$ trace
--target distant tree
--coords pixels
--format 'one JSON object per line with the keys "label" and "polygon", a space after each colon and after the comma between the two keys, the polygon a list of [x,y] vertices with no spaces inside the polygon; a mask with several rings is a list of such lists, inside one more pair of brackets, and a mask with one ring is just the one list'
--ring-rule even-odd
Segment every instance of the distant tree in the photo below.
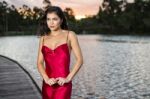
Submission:
{"label": "distant tree", "polygon": [[9,13],[7,13],[7,18],[9,19],[7,19],[9,23],[8,26],[8,31],[14,31],[15,29],[15,31],[19,29],[19,26],[21,22],[22,18],[18,12],[14,5],[11,5],[9,8]]}
{"label": "distant tree", "polygon": [[127,0],[104,0],[101,7],[98,9],[100,9],[99,12],[96,17],[100,23],[104,26],[108,27],[109,30],[114,32],[127,33],[136,33],[138,34],[144,32],[149,32],[150,30],[150,11],[149,13],[150,7],[150,0],[136,0],[132,3],[127,2]]}
{"label": "distant tree", "polygon": [[71,21],[75,21],[75,17],[74,13],[72,9],[67,7],[67,8],[64,9],[64,12],[67,19]]}
{"label": "distant tree", "polygon": [[45,11],[49,6],[53,6],[52,5],[51,3],[50,0],[43,0],[44,7],[43,7]]}
{"label": "distant tree", "polygon": [[39,8],[35,6],[33,9],[33,15],[34,19],[38,19],[42,16],[44,12],[43,9]]}
{"label": "distant tree", "polygon": [[1,22],[0,27],[0,32],[1,34],[0,35],[4,35],[4,31],[8,30],[7,29],[7,23],[6,25],[7,21],[6,19],[7,17],[7,12],[9,11],[8,7],[8,3],[6,1],[2,1],[1,3],[0,1],[0,18],[1,16],[0,20],[0,24]]}

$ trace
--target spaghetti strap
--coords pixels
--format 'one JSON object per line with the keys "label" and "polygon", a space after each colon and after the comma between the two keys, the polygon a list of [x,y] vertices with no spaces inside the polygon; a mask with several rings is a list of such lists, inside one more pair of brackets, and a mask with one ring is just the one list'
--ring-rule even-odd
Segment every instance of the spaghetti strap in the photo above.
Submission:
{"label": "spaghetti strap", "polygon": [[[47,46],[46,45],[42,51],[43,56],[44,64],[45,69],[44,70],[48,76],[48,77],[52,78],[61,77],[67,77],[68,73],[69,75],[70,70],[71,50],[70,50],[71,48],[67,42],[65,43],[63,43],[67,40],[65,39],[69,40],[68,37],[68,33],[69,33],[68,31],[64,32],[63,37],[63,42],[59,42],[60,44],[57,43],[55,47],[56,48],[52,48]],[[58,99],[58,98],[60,99],[59,97],[61,97],[61,99],[66,99],[71,99],[72,85],[72,81],[67,82],[69,83],[64,84],[64,86],[63,87],[58,84],[57,84],[53,86],[55,87],[47,85],[45,81],[43,81],[42,86],[43,86],[42,89],[42,99]],[[46,44],[46,38],[47,40],[46,35],[43,41],[45,41],[45,46]],[[62,72],[57,72],[60,71]]]}
{"label": "spaghetti strap", "polygon": [[66,42],[68,42],[68,39],[69,31],[68,29],[67,38]]}
{"label": "spaghetti strap", "polygon": [[44,37],[43,35],[42,45],[44,45]]}

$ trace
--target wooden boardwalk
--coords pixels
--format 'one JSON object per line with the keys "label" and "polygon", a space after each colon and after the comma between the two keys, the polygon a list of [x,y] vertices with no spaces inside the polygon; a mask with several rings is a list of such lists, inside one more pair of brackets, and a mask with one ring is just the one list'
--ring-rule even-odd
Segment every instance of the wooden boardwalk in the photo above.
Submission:
{"label": "wooden boardwalk", "polygon": [[40,90],[37,86],[35,82],[34,82],[32,78],[27,71],[22,68],[20,64],[15,61],[10,59],[3,56],[0,56],[0,99],[41,99],[41,94]]}

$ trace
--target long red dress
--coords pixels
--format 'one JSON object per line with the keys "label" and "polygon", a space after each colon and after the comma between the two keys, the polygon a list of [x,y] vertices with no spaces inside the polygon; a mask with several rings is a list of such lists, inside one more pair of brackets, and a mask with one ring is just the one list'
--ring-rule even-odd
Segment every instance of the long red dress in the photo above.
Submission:
{"label": "long red dress", "polygon": [[[66,43],[61,44],[59,45],[54,49],[52,49],[47,46],[43,44],[42,49],[43,50],[41,50],[44,58],[45,64],[45,68],[46,66],[45,70],[49,78],[51,78],[64,77],[64,79],[68,75],[70,71],[69,72],[70,60],[70,54],[68,44],[66,39]],[[45,83],[43,79],[42,92],[42,99],[69,99],[71,98],[72,86],[72,81],[71,81],[68,83],[66,83],[62,86],[61,86],[57,84],[55,84],[51,86]],[[68,35],[67,33],[67,37],[68,39]]]}

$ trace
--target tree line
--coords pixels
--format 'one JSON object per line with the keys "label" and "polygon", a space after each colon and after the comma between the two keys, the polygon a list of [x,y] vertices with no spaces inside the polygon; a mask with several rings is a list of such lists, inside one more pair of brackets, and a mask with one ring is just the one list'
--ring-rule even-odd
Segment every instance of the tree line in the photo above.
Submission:
{"label": "tree line", "polygon": [[[99,6],[99,10],[97,14],[92,16],[88,16],[85,18],[80,20],[76,20],[75,18],[74,11],[70,8],[65,8],[64,13],[68,21],[69,28],[74,31],[81,34],[113,34],[122,35],[126,34],[135,35],[149,35],[150,33],[150,0],[136,0],[132,3],[130,3],[126,0],[104,0],[101,6]],[[21,7],[17,9],[14,5],[9,6],[7,2],[6,1],[2,1],[1,3],[0,1],[0,35],[35,35],[37,30],[38,22],[44,11],[42,8],[34,7],[32,9],[26,5],[25,4]]]}
{"label": "tree line", "polygon": [[[101,7],[99,7],[99,11],[97,15],[96,15],[90,19],[90,18],[87,20],[89,24],[87,24],[87,31],[91,31],[91,33],[94,29],[94,33],[111,34],[117,34],[122,35],[126,34],[135,35],[150,35],[150,0],[134,0],[134,2],[130,3],[129,4],[128,0],[104,0]],[[89,20],[94,20],[91,22],[89,22]]]}
{"label": "tree line", "polygon": [[[1,16],[0,21],[0,35],[35,35],[38,27],[38,24],[39,20],[43,14],[44,13],[44,9],[42,8],[36,7],[36,6],[32,9],[26,5],[25,4],[21,7],[17,9],[14,5],[9,6],[7,2],[6,1],[2,1],[1,3],[0,1],[0,18]],[[66,8],[64,11],[65,16],[66,16],[69,21],[68,23],[71,24],[75,21],[74,13],[72,9],[70,8]],[[47,3],[51,3],[46,0],[45,0],[46,2]],[[50,4],[46,6],[45,7],[45,8],[49,6],[50,6]]]}

